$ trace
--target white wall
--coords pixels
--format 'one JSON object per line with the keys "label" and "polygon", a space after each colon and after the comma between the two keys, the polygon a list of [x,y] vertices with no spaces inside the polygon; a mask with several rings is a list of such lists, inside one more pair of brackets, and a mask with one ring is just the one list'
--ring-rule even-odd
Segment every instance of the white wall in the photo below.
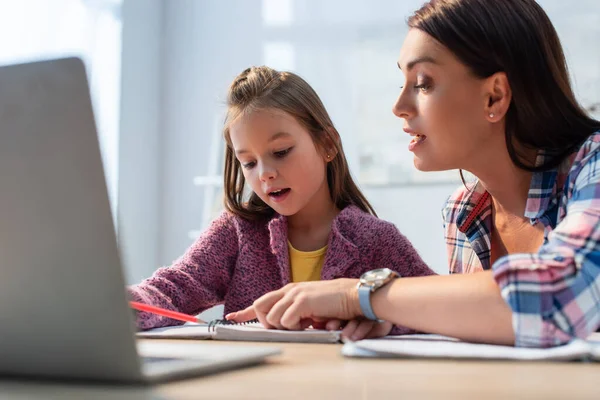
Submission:
{"label": "white wall", "polygon": [[133,283],[152,273],[158,265],[160,234],[161,228],[159,224],[161,212],[160,201],[162,169],[164,157],[160,147],[163,132],[161,128],[162,112],[161,83],[163,79],[162,63],[163,17],[163,0],[125,0],[122,6],[122,72],[119,171],[118,226],[119,242],[122,259],[126,267],[126,277],[128,282]]}

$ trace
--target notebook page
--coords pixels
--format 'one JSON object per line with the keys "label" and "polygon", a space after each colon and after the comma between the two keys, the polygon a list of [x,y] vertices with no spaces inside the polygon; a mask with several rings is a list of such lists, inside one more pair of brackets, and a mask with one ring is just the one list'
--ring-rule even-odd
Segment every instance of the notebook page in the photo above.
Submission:
{"label": "notebook page", "polygon": [[546,360],[577,360],[587,358],[591,351],[591,346],[583,340],[576,340],[566,345],[547,349],[518,348],[507,346],[467,343],[436,335],[407,335],[405,336],[390,336],[380,339],[371,339],[346,343],[341,351],[343,355],[353,357],[406,357],[429,358],[472,359],[507,360],[521,360],[525,361]]}
{"label": "notebook page", "polygon": [[591,345],[590,357],[592,360],[600,362],[600,332],[595,332],[587,338],[588,343]]}
{"label": "notebook page", "polygon": [[210,339],[213,335],[213,333],[209,331],[207,324],[184,324],[186,325],[164,327],[152,329],[145,331],[141,331],[136,334],[137,338],[168,339]]}
{"label": "notebook page", "polygon": [[217,325],[210,330],[207,324],[186,324],[179,326],[174,326],[152,329],[145,331],[137,332],[137,338],[156,339],[213,339],[239,341],[291,342],[316,343],[335,343],[340,341],[340,331],[334,331],[318,330],[309,328],[303,331],[288,331],[282,330],[266,329],[259,323],[252,323],[243,325]]}
{"label": "notebook page", "polygon": [[271,342],[287,342],[310,343],[336,343],[340,341],[340,331],[335,331],[319,330],[310,328],[302,331],[295,331],[268,329],[264,328],[259,322],[245,325],[220,325],[215,328],[216,332],[214,338],[218,340],[260,341]]}
{"label": "notebook page", "polygon": [[590,359],[597,362],[600,362],[600,342],[596,342],[592,344],[592,348],[590,354]]}

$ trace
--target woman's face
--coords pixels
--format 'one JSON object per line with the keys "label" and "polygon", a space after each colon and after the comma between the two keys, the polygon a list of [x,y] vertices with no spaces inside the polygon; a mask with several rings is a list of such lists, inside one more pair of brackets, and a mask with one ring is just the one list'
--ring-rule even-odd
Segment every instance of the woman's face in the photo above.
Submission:
{"label": "woman's face", "polygon": [[489,115],[489,94],[485,79],[478,78],[446,48],[430,36],[417,29],[411,29],[408,34],[402,47],[398,62],[399,67],[405,76],[405,83],[393,108],[394,115],[405,120],[404,130],[413,137],[408,149],[414,153],[414,166],[421,171],[438,171],[462,168],[469,170],[473,162],[483,162],[482,155],[495,146],[499,135],[493,135]]}

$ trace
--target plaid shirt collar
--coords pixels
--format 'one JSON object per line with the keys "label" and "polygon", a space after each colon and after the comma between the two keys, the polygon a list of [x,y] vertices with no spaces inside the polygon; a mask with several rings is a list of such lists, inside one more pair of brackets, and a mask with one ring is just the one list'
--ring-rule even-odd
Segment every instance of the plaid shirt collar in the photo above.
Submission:
{"label": "plaid shirt collar", "polygon": [[[489,246],[492,229],[492,206],[491,197],[479,180],[474,187],[461,202],[457,212],[456,223],[458,230],[467,236],[472,248],[476,252],[484,270],[491,268],[490,261],[490,250]],[[524,216],[530,219],[533,225],[539,220],[547,227],[555,228],[557,220],[558,205],[575,153],[558,166],[550,170],[533,173],[527,199]],[[546,151],[539,151],[536,160],[536,165],[542,165],[547,157]]]}

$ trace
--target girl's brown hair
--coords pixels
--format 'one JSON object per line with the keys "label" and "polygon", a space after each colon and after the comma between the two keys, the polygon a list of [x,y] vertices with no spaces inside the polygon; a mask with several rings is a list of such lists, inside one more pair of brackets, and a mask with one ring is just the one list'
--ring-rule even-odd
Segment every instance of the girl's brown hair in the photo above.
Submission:
{"label": "girl's brown hair", "polygon": [[[431,0],[425,4],[408,19],[408,26],[423,31],[449,49],[477,77],[486,78],[498,72],[506,73],[512,92],[512,100],[506,115],[506,144],[513,163],[519,168],[530,171],[541,171],[554,168],[579,147],[589,136],[600,128],[600,122],[590,117],[578,103],[572,90],[566,61],[558,36],[550,20],[542,8],[533,0]],[[543,164],[538,166],[529,165],[519,154],[515,141],[527,148],[546,151],[548,156]]]}
{"label": "girl's brown hair", "polygon": [[267,219],[274,215],[274,210],[261,200],[255,193],[251,193],[248,199],[244,198],[245,180],[240,163],[235,156],[230,137],[230,125],[240,116],[257,110],[272,109],[280,110],[294,117],[310,134],[317,148],[325,154],[328,150],[336,156],[327,164],[326,176],[331,197],[335,205],[341,210],[349,205],[355,205],[363,211],[375,215],[375,211],[352,179],[338,134],[321,100],[309,84],[296,74],[289,72],[280,72],[265,66],[248,68],[235,78],[228,91],[227,102],[228,108],[224,128],[224,137],[227,144],[225,152],[224,187],[225,195],[224,202],[227,210],[248,220]]}

